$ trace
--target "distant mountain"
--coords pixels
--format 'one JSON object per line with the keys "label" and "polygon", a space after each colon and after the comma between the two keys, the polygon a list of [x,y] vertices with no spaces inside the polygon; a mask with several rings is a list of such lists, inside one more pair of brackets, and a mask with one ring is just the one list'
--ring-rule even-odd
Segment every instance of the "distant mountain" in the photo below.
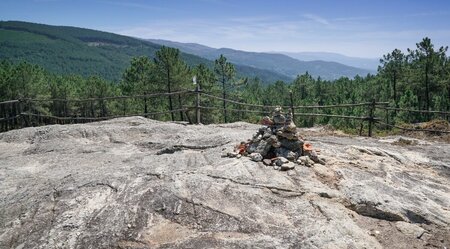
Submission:
{"label": "distant mountain", "polygon": [[306,61],[314,61],[318,60],[327,61],[337,62],[346,65],[354,67],[361,68],[373,71],[377,70],[379,63],[379,58],[369,58],[351,57],[336,53],[322,52],[295,52],[297,53],[289,52],[272,52],[275,53],[279,53],[284,54],[296,59]]}
{"label": "distant mountain", "polygon": [[344,76],[352,78],[357,75],[364,76],[375,71],[348,66],[340,63],[320,60],[310,61],[302,61],[283,54],[250,52],[243,51],[226,48],[217,49],[199,44],[191,43],[183,43],[165,40],[150,39],[151,42],[171,47],[177,48],[184,52],[193,54],[212,60],[217,59],[222,53],[231,62],[238,64],[246,65],[257,68],[273,71],[287,76],[293,78],[300,74],[307,72],[314,76],[319,76],[325,79],[335,79]]}
{"label": "distant mountain", "polygon": [[[135,38],[99,31],[75,27],[57,26],[15,21],[0,21],[0,60],[5,59],[13,61],[27,61],[41,66],[52,72],[63,74],[98,75],[107,79],[116,81],[120,79],[124,70],[129,64],[132,57],[139,56],[145,56],[154,57],[156,51],[160,49],[161,45]],[[258,77],[266,84],[278,80],[289,81],[293,79],[282,74],[244,65],[235,65],[239,76]],[[202,63],[212,67],[213,61],[184,52],[180,55],[189,65],[193,66]]]}

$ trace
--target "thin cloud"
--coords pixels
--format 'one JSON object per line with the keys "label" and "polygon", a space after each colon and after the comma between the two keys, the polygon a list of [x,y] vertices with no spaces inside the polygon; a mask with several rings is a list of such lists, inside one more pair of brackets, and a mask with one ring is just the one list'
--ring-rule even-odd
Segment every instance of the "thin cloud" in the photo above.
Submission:
{"label": "thin cloud", "polygon": [[308,18],[293,20],[284,20],[276,16],[256,16],[238,17],[212,20],[208,19],[196,18],[177,20],[160,20],[129,27],[124,27],[110,31],[126,35],[143,38],[165,39],[174,41],[198,43],[213,47],[227,47],[242,50],[261,52],[267,51],[282,50],[294,52],[299,51],[333,51],[351,56],[370,57],[378,57],[396,48],[415,47],[415,42],[419,42],[424,36],[429,36],[437,46],[450,40],[450,29],[432,30],[419,29],[415,30],[387,30],[382,26],[372,23],[364,23],[321,18],[320,16],[308,14]]}
{"label": "thin cloud", "polygon": [[40,3],[48,3],[59,2],[68,1],[66,0],[33,0],[33,2]]}
{"label": "thin cloud", "polygon": [[330,23],[329,21],[324,18],[317,15],[311,14],[304,14],[303,17],[309,20],[311,20],[318,23],[325,25],[329,25]]}
{"label": "thin cloud", "polygon": [[135,2],[125,1],[121,1],[103,0],[98,0],[97,2],[99,3],[112,5],[124,7],[139,9],[153,10],[162,11],[167,11],[170,9],[160,7],[156,7],[152,5],[148,4],[144,4]]}

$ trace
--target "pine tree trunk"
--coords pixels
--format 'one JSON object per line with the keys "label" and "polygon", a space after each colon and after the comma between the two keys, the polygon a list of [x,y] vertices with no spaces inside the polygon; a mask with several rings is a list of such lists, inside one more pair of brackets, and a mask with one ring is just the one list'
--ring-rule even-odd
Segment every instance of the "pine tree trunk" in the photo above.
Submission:
{"label": "pine tree trunk", "polygon": [[397,77],[396,72],[394,72],[393,79],[393,87],[394,103],[395,107],[398,108],[397,93],[396,85]]}
{"label": "pine tree trunk", "polygon": [[225,80],[224,75],[222,79],[223,91],[223,102],[224,118],[224,123],[227,123],[227,117],[226,102],[226,97],[225,84]]}
{"label": "pine tree trunk", "polygon": [[[429,67],[428,62],[425,66],[425,91],[426,97],[425,95],[426,106],[426,110],[431,110],[428,108],[430,108],[429,91],[429,79],[428,75]],[[428,120],[430,119],[430,115],[428,112],[426,115]]]}
{"label": "pine tree trunk", "polygon": [[[172,96],[170,95],[169,96],[169,108],[171,112],[171,117],[172,121],[175,121],[174,113],[172,112],[173,110],[172,100]],[[171,89],[170,74],[170,70],[167,70],[167,80],[168,92],[169,94],[171,93]]]}

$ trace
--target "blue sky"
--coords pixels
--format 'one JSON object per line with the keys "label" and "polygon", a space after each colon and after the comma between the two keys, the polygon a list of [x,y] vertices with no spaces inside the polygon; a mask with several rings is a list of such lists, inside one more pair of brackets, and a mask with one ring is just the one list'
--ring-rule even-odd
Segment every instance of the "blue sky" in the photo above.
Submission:
{"label": "blue sky", "polygon": [[183,42],[193,42],[215,47],[227,47],[250,51],[288,51],[292,52],[315,51],[336,52],[351,56],[366,57],[378,57],[397,48],[404,50],[411,48],[425,36],[430,37],[435,46],[450,45],[450,0],[444,0],[296,0],[171,0],[77,0],[0,0],[0,19],[28,21],[56,25],[65,25],[96,29],[142,38],[166,39]]}

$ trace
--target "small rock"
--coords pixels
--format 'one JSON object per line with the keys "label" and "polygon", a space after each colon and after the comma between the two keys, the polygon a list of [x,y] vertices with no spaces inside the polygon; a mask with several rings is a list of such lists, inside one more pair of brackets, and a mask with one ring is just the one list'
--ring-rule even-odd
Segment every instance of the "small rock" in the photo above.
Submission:
{"label": "small rock", "polygon": [[319,158],[316,152],[314,151],[307,151],[309,152],[305,153],[314,163],[319,163],[323,165],[325,165],[325,161]]}
{"label": "small rock", "polygon": [[251,160],[256,161],[254,162],[259,162],[263,160],[263,158],[261,154],[257,153],[251,153],[250,156]]}
{"label": "small rock", "polygon": [[400,231],[404,234],[411,237],[418,238],[422,237],[425,231],[423,228],[415,224],[413,224],[401,221],[399,221],[395,223],[395,225],[399,231]]}
{"label": "small rock", "polygon": [[279,170],[281,168],[278,166],[274,166],[273,169],[275,170]]}
{"label": "small rock", "polygon": [[272,160],[270,159],[264,159],[263,161],[264,165],[268,166],[272,166]]}
{"label": "small rock", "polygon": [[305,165],[305,164],[307,160],[308,156],[300,156],[297,161],[301,164]]}
{"label": "small rock", "polygon": [[227,156],[233,158],[238,156],[240,154],[236,152],[229,152],[228,151]]}
{"label": "small rock", "polygon": [[296,171],[292,170],[288,170],[290,171],[287,171],[287,175],[292,176],[297,174]]}
{"label": "small rock", "polygon": [[290,151],[287,156],[286,158],[289,160],[293,161],[294,159],[295,161],[295,157],[296,159],[298,155],[295,153],[291,151]]}
{"label": "small rock", "polygon": [[307,156],[302,156],[298,158],[297,162],[302,165],[304,165],[308,167],[310,167],[314,165],[314,162]]}
{"label": "small rock", "polygon": [[289,162],[290,161],[286,158],[282,157],[278,157],[275,161],[275,163],[277,166],[281,166],[281,165]]}
{"label": "small rock", "polygon": [[293,162],[289,162],[281,165],[281,170],[290,170],[295,168],[295,164]]}

